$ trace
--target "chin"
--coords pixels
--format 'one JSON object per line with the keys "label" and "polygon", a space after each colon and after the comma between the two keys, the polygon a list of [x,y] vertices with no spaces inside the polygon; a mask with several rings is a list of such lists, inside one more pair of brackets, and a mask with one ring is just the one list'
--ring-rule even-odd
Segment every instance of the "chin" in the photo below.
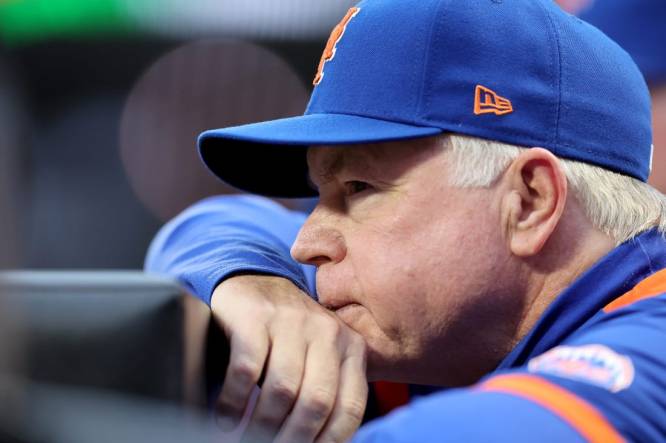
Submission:
{"label": "chin", "polygon": [[417,363],[405,358],[404,352],[399,351],[398,346],[391,342],[387,342],[383,339],[375,340],[366,338],[367,344],[367,368],[366,373],[369,381],[386,381],[410,383],[419,383],[419,373],[415,371],[418,367]]}

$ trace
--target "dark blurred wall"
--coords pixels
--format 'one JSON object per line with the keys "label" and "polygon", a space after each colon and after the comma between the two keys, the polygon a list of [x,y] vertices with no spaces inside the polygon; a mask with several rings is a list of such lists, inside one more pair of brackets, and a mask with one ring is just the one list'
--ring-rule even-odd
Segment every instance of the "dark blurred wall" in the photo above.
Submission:
{"label": "dark blurred wall", "polygon": [[150,237],[160,224],[137,200],[126,180],[118,150],[118,123],[124,99],[123,95],[99,94],[71,103],[33,135],[33,148],[31,154],[31,192],[28,229],[29,234],[27,259],[29,267],[47,268],[52,267],[77,268],[140,268]]}
{"label": "dark blurred wall", "polygon": [[[52,40],[12,49],[8,54],[22,86],[30,119],[26,138],[12,148],[0,150],[2,157],[3,179],[11,183],[1,190],[11,218],[3,217],[1,232],[12,232],[6,247],[16,266],[27,268],[141,268],[148,243],[165,220],[202,197],[225,191],[199,162],[195,148],[196,133],[205,128],[298,114],[304,110],[309,88],[324,42],[245,43],[221,40],[221,45],[136,36],[123,38],[88,40]],[[18,164],[25,163],[24,172],[17,177]],[[179,169],[164,169],[164,164],[179,165]],[[16,222],[18,214],[23,214],[21,222]],[[19,226],[24,234],[14,234]]]}
{"label": "dark blurred wall", "polygon": [[10,268],[20,266],[23,247],[21,243],[21,217],[25,191],[24,174],[22,156],[25,152],[25,136],[26,116],[20,99],[19,86],[11,71],[6,60],[0,54],[0,268]]}
{"label": "dark blurred wall", "polygon": [[25,161],[23,204],[24,258],[20,264],[25,268],[140,268],[147,245],[160,223],[137,199],[126,180],[118,148],[119,121],[127,92],[145,67],[171,44],[127,41],[114,42],[103,41],[91,42],[58,41],[13,49],[10,54],[26,94],[26,100],[31,119],[28,137],[21,148]]}

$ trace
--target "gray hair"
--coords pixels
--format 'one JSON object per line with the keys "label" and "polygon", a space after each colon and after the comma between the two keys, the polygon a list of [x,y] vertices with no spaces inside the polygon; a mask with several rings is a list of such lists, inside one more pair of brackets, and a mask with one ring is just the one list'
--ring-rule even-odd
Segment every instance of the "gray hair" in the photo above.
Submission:
{"label": "gray hair", "polygon": [[[560,158],[560,163],[569,183],[569,188],[575,198],[580,202],[587,217],[594,226],[620,244],[647,230],[657,227],[662,233],[666,234],[666,196],[649,185],[634,178],[620,174],[586,163]],[[488,187],[495,183],[512,162],[525,148],[504,143],[460,135],[452,134],[443,137],[443,141],[451,152],[452,172],[450,178],[452,185],[459,187]]]}

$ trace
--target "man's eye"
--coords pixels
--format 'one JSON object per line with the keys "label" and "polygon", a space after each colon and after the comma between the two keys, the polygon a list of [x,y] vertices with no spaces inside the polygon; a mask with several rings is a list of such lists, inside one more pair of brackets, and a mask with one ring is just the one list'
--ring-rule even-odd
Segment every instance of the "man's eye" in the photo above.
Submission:
{"label": "man's eye", "polygon": [[372,187],[368,183],[360,181],[349,181],[344,183],[346,195],[350,196],[364,191],[369,189]]}

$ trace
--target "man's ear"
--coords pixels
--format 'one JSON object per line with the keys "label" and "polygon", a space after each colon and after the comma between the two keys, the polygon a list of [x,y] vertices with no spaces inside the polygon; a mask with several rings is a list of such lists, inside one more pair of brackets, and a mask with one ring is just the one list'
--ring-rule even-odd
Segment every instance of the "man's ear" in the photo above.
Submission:
{"label": "man's ear", "polygon": [[505,183],[501,214],[502,222],[509,246],[514,256],[529,257],[539,253],[556,228],[562,216],[567,198],[567,179],[560,162],[553,154],[542,148],[534,148],[523,151],[512,163],[502,179]]}

